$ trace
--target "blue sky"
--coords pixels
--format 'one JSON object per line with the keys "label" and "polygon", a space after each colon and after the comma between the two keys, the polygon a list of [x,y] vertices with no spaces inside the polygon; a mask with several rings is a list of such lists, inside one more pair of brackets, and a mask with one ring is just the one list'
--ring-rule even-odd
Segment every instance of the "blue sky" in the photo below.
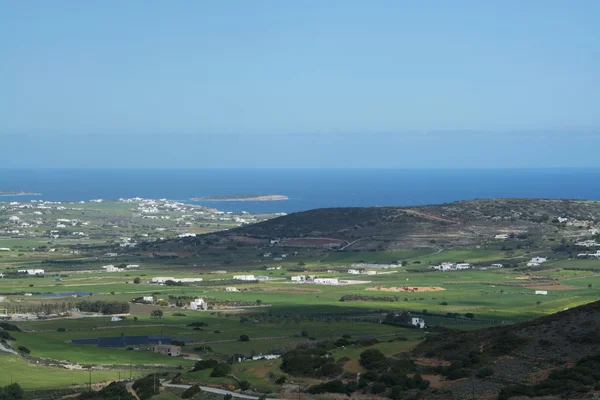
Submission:
{"label": "blue sky", "polygon": [[[592,0],[566,1],[347,1],[126,1],[87,2],[57,1],[2,2],[0,16],[0,133],[5,149],[28,149],[25,153],[7,151],[0,159],[0,167],[104,167],[108,166],[239,167],[403,167],[600,166],[600,160],[590,148],[600,149],[600,2]],[[455,160],[450,153],[468,159]]]}

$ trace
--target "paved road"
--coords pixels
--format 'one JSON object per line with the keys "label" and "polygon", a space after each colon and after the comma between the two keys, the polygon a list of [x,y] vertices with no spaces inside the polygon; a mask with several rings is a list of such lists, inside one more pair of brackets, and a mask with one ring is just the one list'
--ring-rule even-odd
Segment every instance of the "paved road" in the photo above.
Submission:
{"label": "paved road", "polygon": [[[213,388],[214,387],[199,386],[202,390],[213,393],[224,395],[229,394],[236,398],[256,400],[260,398],[256,396],[245,395],[221,389]],[[173,384],[161,383],[165,387],[170,387],[186,389],[190,388],[192,385],[177,384]],[[281,400],[279,399],[267,398],[267,400]]]}
{"label": "paved road", "polygon": [[12,349],[4,346],[1,342],[0,344],[0,351],[2,351],[10,353],[17,355],[19,355],[19,353]]}

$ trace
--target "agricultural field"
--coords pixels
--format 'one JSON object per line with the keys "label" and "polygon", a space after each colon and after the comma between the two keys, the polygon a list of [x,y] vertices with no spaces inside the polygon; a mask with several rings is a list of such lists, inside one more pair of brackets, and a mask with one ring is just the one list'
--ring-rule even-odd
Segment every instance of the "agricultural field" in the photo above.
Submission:
{"label": "agricultural field", "polygon": [[[375,349],[389,357],[402,359],[433,333],[451,331],[470,331],[493,327],[506,327],[600,300],[600,259],[575,258],[573,240],[558,242],[543,237],[510,239],[502,242],[483,240],[477,245],[438,246],[434,243],[412,248],[352,248],[354,241],[347,241],[349,248],[280,244],[263,237],[231,236],[231,231],[217,232],[235,224],[201,219],[208,215],[218,218],[214,211],[185,207],[178,213],[203,212],[192,219],[177,220],[164,201],[154,216],[173,216],[168,219],[150,219],[139,217],[141,205],[124,202],[105,202],[73,205],[49,205],[43,212],[41,226],[23,228],[26,236],[10,233],[0,236],[0,246],[11,249],[0,254],[0,317],[7,323],[0,361],[0,385],[17,382],[30,389],[88,384],[91,369],[92,383],[133,378],[157,371],[175,375],[185,384],[198,384],[237,390],[240,381],[247,381],[256,393],[278,393],[294,387],[302,390],[325,381],[322,377],[284,374],[281,358],[255,361],[251,358],[268,355],[281,356],[297,350],[329,345],[329,356],[338,363],[344,376],[366,372],[359,359],[366,348]],[[171,340],[185,339],[179,356],[171,357],[151,350],[165,337]],[[19,216],[19,221],[27,221],[33,209],[0,209],[0,229],[14,230],[8,216]],[[232,364],[227,376],[212,376],[212,368],[192,371],[198,360],[210,360]],[[77,220],[76,225],[62,230],[84,232],[79,238],[61,231],[56,239],[49,236],[57,219]],[[74,344],[78,339],[110,339],[117,344],[104,348],[96,344]],[[426,327],[420,330],[409,319],[399,324],[394,318],[405,315],[424,320]],[[433,268],[445,263],[450,265],[469,264],[466,269],[441,272]],[[133,337],[161,337],[159,342],[127,343]],[[44,274],[18,273],[22,269],[44,269]],[[191,309],[193,299],[204,299],[201,309]],[[239,275],[254,275],[250,280],[234,279]],[[274,216],[251,216],[258,222]],[[41,379],[24,379],[25,371]],[[529,266],[535,256],[546,260]],[[328,279],[330,284],[319,284],[317,279]],[[291,277],[301,277],[302,283],[293,282]],[[183,237],[187,232],[199,235]],[[163,397],[174,396],[164,391]]]}

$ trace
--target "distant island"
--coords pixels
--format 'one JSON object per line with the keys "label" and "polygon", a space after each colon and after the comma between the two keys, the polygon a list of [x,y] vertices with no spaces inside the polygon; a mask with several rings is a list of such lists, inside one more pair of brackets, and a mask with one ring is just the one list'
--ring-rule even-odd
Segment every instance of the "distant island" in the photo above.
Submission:
{"label": "distant island", "polygon": [[21,191],[4,191],[0,190],[0,196],[39,196],[42,194],[40,193],[31,192]]}
{"label": "distant island", "polygon": [[217,196],[199,197],[195,197],[190,200],[196,201],[275,201],[288,200],[289,198],[284,195],[232,195],[228,196]]}

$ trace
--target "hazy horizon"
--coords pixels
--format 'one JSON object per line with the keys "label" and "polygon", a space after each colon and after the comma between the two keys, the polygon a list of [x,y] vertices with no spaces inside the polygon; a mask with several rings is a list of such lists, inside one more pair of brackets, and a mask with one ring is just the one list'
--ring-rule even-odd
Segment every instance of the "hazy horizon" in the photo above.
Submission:
{"label": "hazy horizon", "polygon": [[245,168],[513,168],[600,167],[600,88],[600,3],[590,0],[572,3],[555,0],[487,2],[464,0],[449,3],[424,1],[415,3],[346,1],[285,3],[268,0],[244,3],[182,1],[175,3],[133,0],[125,3],[84,3],[68,0],[48,2],[5,2],[0,15],[0,146],[4,149],[0,167],[81,168]]}

